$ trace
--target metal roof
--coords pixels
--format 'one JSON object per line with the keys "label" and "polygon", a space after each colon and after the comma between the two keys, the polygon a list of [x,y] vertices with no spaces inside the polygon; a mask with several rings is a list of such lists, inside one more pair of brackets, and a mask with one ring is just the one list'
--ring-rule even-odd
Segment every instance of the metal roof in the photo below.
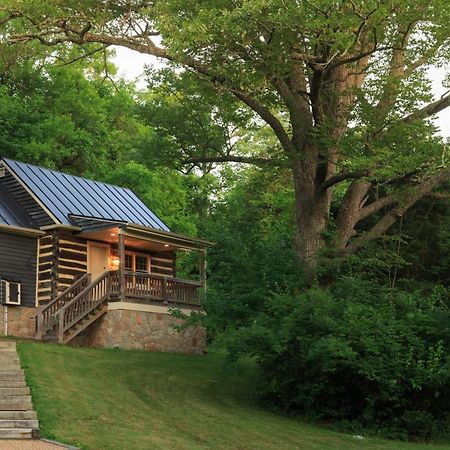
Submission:
{"label": "metal roof", "polygon": [[8,159],[2,159],[14,173],[33,193],[39,200],[62,224],[71,225],[70,215],[134,223],[159,230],[170,231],[166,224],[160,219],[129,189],[95,181]]}
{"label": "metal roof", "polygon": [[28,227],[35,228],[36,224],[20,206],[14,200],[10,195],[3,185],[0,182],[0,224],[12,226],[24,227]]}

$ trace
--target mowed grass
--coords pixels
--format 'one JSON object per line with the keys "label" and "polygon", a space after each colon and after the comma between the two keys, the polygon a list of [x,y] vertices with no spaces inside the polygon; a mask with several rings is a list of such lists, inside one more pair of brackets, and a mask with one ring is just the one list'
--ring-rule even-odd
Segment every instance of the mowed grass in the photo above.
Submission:
{"label": "mowed grass", "polygon": [[350,436],[274,414],[257,406],[255,398],[255,369],[250,362],[227,367],[223,353],[213,352],[204,357],[103,349],[75,348],[49,344],[22,342],[17,345],[40,420],[42,435],[90,450],[111,449],[294,449],[308,450],[327,449],[442,450],[450,446],[405,443],[369,438],[359,441]]}

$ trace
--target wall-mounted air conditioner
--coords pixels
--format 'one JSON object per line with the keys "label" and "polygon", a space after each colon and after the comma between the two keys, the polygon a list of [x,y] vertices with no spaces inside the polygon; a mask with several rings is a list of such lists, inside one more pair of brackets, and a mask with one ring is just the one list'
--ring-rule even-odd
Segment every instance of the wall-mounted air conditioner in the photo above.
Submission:
{"label": "wall-mounted air conditioner", "polygon": [[21,283],[17,282],[10,281],[4,280],[0,280],[0,303],[8,305],[21,305]]}

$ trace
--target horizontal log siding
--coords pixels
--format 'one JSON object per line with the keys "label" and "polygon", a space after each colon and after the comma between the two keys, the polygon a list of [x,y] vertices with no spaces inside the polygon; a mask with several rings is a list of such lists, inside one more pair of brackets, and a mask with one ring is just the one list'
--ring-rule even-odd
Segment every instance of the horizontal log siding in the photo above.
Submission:
{"label": "horizontal log siding", "polygon": [[52,233],[40,239],[39,277],[38,292],[38,301],[43,302],[48,301],[54,298],[61,292],[71,285],[79,278],[87,272],[87,241],[56,230]]}
{"label": "horizontal log siding", "polygon": [[35,307],[36,293],[37,248],[37,243],[36,238],[16,235],[8,233],[0,233],[0,277],[12,281],[21,282],[22,306]]}
{"label": "horizontal log siding", "polygon": [[49,234],[39,239],[39,244],[38,289],[37,294],[38,298],[38,302],[46,302],[52,299],[54,294],[56,291],[55,279],[57,258],[57,236],[54,234]]}
{"label": "horizontal log siding", "polygon": [[58,260],[57,281],[56,279],[58,293],[60,293],[75,282],[80,277],[87,273],[87,241],[67,234],[59,234]]}
{"label": "horizontal log siding", "polygon": [[176,277],[175,262],[175,254],[155,253],[151,253],[151,273],[170,276],[171,277]]}

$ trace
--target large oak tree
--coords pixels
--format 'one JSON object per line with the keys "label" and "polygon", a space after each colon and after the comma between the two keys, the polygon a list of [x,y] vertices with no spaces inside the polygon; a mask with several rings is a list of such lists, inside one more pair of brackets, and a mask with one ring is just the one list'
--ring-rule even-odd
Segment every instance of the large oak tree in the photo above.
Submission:
{"label": "large oak tree", "polygon": [[[232,152],[212,154],[194,153],[188,163],[236,161],[242,163],[286,166],[291,171],[296,200],[297,252],[303,267],[312,273],[326,245],[338,253],[351,253],[385,233],[402,214],[449,178],[445,147],[436,135],[431,118],[450,105],[450,93],[436,99],[431,96],[428,69],[432,66],[442,66],[450,55],[450,4],[444,0],[204,0],[164,0],[59,1],[7,0],[0,6],[3,41],[13,43],[37,41],[46,46],[85,45],[92,51],[98,46],[122,46],[169,61],[173,65],[186,68],[211,84],[219,95],[232,94],[270,128],[279,143],[255,154],[236,154]],[[324,237],[331,229],[333,237],[326,243]],[[337,212],[331,216],[332,204]]]}

